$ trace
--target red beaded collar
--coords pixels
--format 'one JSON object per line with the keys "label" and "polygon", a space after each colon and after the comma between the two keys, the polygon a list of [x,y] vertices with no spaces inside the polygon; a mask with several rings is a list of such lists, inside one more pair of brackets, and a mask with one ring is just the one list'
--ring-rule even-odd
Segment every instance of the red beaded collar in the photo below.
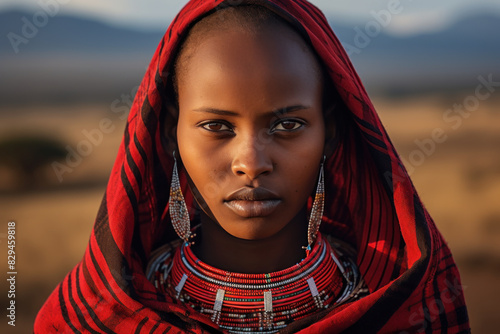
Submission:
{"label": "red beaded collar", "polygon": [[194,254],[190,246],[184,243],[173,251],[156,258],[155,264],[149,269],[150,278],[155,284],[158,290],[165,293],[209,317],[222,328],[234,333],[274,333],[296,320],[309,316],[334,305],[338,305],[351,297],[355,289],[359,284],[359,276],[353,263],[336,254],[320,232],[311,251],[300,263],[281,271],[265,274],[248,274],[227,272],[213,267],[199,260]]}

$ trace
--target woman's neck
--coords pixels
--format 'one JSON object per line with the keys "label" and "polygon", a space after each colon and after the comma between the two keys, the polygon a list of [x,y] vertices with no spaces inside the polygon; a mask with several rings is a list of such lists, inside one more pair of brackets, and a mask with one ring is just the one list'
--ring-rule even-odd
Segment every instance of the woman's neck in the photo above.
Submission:
{"label": "woman's neck", "polygon": [[270,273],[290,267],[299,262],[305,257],[305,251],[301,248],[307,244],[307,223],[306,210],[302,210],[285,228],[269,238],[258,240],[245,240],[234,237],[223,230],[221,226],[202,213],[201,218],[201,235],[193,246],[193,251],[200,260],[216,268],[232,272],[245,273]]}

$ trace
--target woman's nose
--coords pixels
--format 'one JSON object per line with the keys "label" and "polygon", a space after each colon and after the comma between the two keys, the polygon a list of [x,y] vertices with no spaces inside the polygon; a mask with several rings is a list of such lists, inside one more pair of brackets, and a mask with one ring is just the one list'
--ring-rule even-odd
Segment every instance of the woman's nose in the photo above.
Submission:
{"label": "woman's nose", "polygon": [[236,145],[231,167],[234,174],[238,176],[246,176],[252,180],[257,179],[259,176],[271,173],[273,170],[273,165],[269,150],[270,152],[269,142],[263,140],[257,136],[251,136],[253,137],[243,139]]}

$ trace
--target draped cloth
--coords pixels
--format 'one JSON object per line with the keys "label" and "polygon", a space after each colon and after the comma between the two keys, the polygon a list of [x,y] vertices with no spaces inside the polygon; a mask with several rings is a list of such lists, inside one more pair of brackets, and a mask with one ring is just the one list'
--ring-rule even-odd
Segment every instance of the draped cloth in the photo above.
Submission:
{"label": "draped cloth", "polygon": [[[316,52],[344,106],[347,130],[325,163],[325,179],[326,199],[321,231],[351,243],[357,251],[356,262],[370,292],[366,297],[330,310],[312,319],[291,324],[287,330],[303,333],[364,333],[368,332],[427,333],[469,333],[468,317],[458,271],[448,247],[422,203],[367,94],[346,53],[321,12],[306,0],[273,0],[253,1],[191,0],[174,19],[157,48],[132,105],[123,137],[84,257],[54,290],[36,317],[34,333],[187,333],[219,332],[218,327],[204,316],[161,293],[146,279],[145,271],[149,258],[156,248],[177,238],[171,226],[168,210],[168,199],[173,160],[162,144],[162,115],[171,96],[165,94],[173,59],[180,43],[192,24],[208,13],[228,5],[255,3],[266,7],[291,23]],[[188,207],[193,209],[194,201],[183,170],[179,170],[181,185]]]}

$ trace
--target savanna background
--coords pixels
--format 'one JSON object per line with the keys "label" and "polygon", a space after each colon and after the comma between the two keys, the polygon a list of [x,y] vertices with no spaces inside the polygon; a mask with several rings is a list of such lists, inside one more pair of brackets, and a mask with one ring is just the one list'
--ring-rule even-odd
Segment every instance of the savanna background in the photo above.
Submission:
{"label": "savanna background", "polygon": [[[59,0],[23,1],[3,0],[0,9],[0,265],[2,269],[0,284],[0,333],[29,333],[37,311],[57,284],[82,257],[124,129],[125,120],[135,92],[158,43],[170,21],[186,1],[103,2],[76,0]],[[338,3],[313,1],[322,9],[347,50],[412,178],[421,198],[450,246],[461,273],[472,328],[475,333],[498,333],[499,324],[500,270],[500,36],[500,4],[497,0],[467,1],[353,1]],[[9,301],[7,294],[7,223],[16,221],[16,327],[8,326],[5,316]]]}

